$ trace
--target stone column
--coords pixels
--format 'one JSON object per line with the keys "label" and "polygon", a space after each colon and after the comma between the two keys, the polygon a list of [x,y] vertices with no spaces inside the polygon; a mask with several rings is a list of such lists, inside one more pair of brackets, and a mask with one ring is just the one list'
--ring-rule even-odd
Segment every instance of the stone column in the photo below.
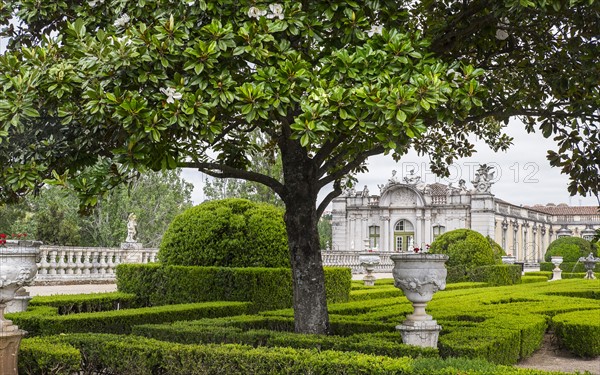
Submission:
{"label": "stone column", "polygon": [[388,243],[388,239],[390,235],[389,230],[389,222],[390,218],[387,216],[382,216],[380,217],[381,227],[381,232],[380,243],[381,251],[390,251]]}
{"label": "stone column", "polygon": [[18,375],[17,358],[18,360],[18,351],[21,339],[26,333],[25,331],[21,330],[9,320],[7,320],[3,317],[5,304],[0,304],[0,374],[5,375]]}

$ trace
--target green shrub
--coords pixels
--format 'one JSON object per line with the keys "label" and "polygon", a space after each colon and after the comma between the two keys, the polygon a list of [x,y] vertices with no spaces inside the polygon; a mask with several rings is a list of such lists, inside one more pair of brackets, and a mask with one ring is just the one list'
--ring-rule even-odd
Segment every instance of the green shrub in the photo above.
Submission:
{"label": "green shrub", "polygon": [[366,354],[381,355],[392,357],[408,356],[413,357],[425,357],[438,356],[437,349],[416,347],[402,344],[398,332],[388,332],[361,334],[346,336],[306,335],[290,332],[280,332],[263,329],[256,329],[244,330],[238,327],[194,324],[194,322],[178,322],[173,324],[143,325],[134,327],[134,334],[163,341],[169,341],[188,344],[231,343],[273,347],[282,346],[300,349],[318,348],[322,350],[354,351]]}
{"label": "green shrub", "polygon": [[431,245],[429,252],[434,253],[439,253],[448,255],[449,259],[446,264],[447,268],[462,266],[468,271],[475,267],[495,264],[494,253],[489,242],[484,236],[477,232],[469,229],[458,229],[445,233],[438,237]]}
{"label": "green shrub", "polygon": [[236,267],[290,267],[290,262],[285,225],[283,219],[283,211],[277,207],[263,203],[257,203],[242,199],[227,199],[215,201],[208,201],[187,210],[175,217],[163,237],[158,256],[165,265]]}
{"label": "green shrub", "polygon": [[591,251],[596,257],[597,253],[597,246],[582,238],[576,237],[563,237],[557,239],[550,244],[545,255],[545,261],[550,262],[552,256],[563,256],[563,263],[574,263],[578,262],[579,258],[588,256]]}
{"label": "green shrub", "polygon": [[194,320],[204,318],[238,315],[247,313],[250,304],[243,302],[208,302],[204,303],[162,306],[99,312],[62,315],[57,315],[57,308],[43,306],[31,308],[31,311],[10,314],[10,319],[22,329],[28,331],[30,335],[50,335],[64,333],[87,332],[95,332],[125,334],[131,332],[132,326],[141,324],[171,322],[181,320]]}
{"label": "green shrub", "polygon": [[468,280],[474,282],[486,282],[493,286],[506,285],[513,285],[521,282],[521,267],[517,265],[512,265],[499,264],[493,265],[476,267],[468,271]]}
{"label": "green shrub", "polygon": [[495,241],[488,235],[486,238],[490,244],[491,247],[493,252],[496,263],[501,263],[502,261],[502,256],[506,256],[506,253],[504,249]]}
{"label": "green shrub", "polygon": [[51,375],[70,375],[79,371],[81,360],[81,356],[80,351],[68,344],[59,342],[46,340],[39,338],[26,338],[21,341],[19,351],[18,366],[20,374]]}
{"label": "green shrub", "polygon": [[[292,307],[292,285],[291,270],[287,268],[242,268],[175,266],[165,266],[141,264],[122,264],[117,267],[117,284],[119,291],[137,295],[139,303],[151,305],[208,301],[253,301],[254,311]],[[351,280],[350,269],[344,268],[325,267],[325,284],[328,302],[343,302],[349,299]]]}
{"label": "green shrub", "polygon": [[553,273],[549,271],[529,271],[531,272],[526,272],[522,279],[525,277],[538,277],[542,276],[546,278],[548,280],[552,279],[553,275]]}
{"label": "green shrub", "polygon": [[585,310],[566,313],[557,315],[552,318],[552,323],[554,327],[554,331],[560,345],[575,354],[582,357],[593,357],[600,356],[600,310]]}
{"label": "green shrub", "polygon": [[29,306],[50,306],[58,308],[58,314],[62,315],[85,312],[93,312],[106,311],[136,307],[136,298],[135,294],[116,292],[111,293],[98,293],[70,295],[36,296],[30,301]]}
{"label": "green shrub", "polygon": [[483,361],[458,358],[443,360],[436,358],[393,358],[356,353],[314,349],[297,349],[277,347],[254,347],[236,344],[216,345],[185,345],[159,341],[142,337],[126,336],[77,334],[63,336],[58,339],[73,346],[80,350],[83,360],[81,370],[85,373],[107,373],[136,375],[159,374],[182,375],[197,374],[284,374],[295,375],[313,374],[317,375],[400,374],[423,375],[448,375],[452,374],[473,375],[549,375],[557,373],[495,365]]}
{"label": "green shrub", "polygon": [[541,276],[522,276],[521,279],[521,283],[524,284],[535,283],[542,282],[546,282],[548,281],[548,277],[544,275],[539,275]]}
{"label": "green shrub", "polygon": [[[559,267],[563,272],[563,276],[568,273],[582,273],[586,272],[584,265],[580,262],[564,262],[559,265]],[[540,271],[553,271],[555,267],[553,263],[547,262],[540,262]]]}

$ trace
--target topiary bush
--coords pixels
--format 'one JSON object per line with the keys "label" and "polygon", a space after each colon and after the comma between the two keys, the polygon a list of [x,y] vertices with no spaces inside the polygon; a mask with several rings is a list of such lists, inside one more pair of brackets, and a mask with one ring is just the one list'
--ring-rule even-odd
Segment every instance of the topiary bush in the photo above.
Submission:
{"label": "topiary bush", "polygon": [[429,252],[449,255],[449,259],[446,263],[446,267],[464,267],[465,271],[481,266],[492,265],[496,263],[493,251],[489,241],[484,236],[477,232],[469,229],[458,229],[443,234],[436,239],[431,245]]}
{"label": "topiary bush", "polygon": [[502,256],[506,256],[507,255],[502,246],[495,241],[489,236],[486,236],[486,238],[490,244],[490,247],[491,245],[494,256],[494,257],[497,263],[502,263]]}
{"label": "topiary bush", "polygon": [[160,261],[167,265],[240,267],[290,267],[289,252],[287,244],[287,237],[282,210],[274,206],[262,203],[257,203],[242,199],[226,199],[206,202],[187,210],[176,216],[164,235],[158,255]]}
{"label": "topiary bush", "polygon": [[549,246],[546,252],[545,257],[546,262],[551,262],[551,256],[563,256],[563,263],[576,262],[580,259],[578,258],[587,256],[591,251],[597,257],[597,245],[590,242],[582,238],[576,237],[562,237],[552,242]]}

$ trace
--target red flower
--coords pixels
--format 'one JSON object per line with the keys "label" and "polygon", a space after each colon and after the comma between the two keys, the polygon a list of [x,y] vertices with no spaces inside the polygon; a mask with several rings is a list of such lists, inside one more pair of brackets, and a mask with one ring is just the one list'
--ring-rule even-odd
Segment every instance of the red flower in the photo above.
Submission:
{"label": "red flower", "polygon": [[2,239],[4,239],[8,236],[6,234],[2,233],[0,233],[0,238]]}

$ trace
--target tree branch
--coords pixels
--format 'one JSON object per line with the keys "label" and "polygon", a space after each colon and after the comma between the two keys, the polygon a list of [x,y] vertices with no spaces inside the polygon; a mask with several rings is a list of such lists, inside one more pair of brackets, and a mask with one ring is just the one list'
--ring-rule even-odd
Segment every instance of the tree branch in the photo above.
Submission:
{"label": "tree branch", "polygon": [[332,141],[327,141],[320,149],[316,154],[313,159],[317,165],[321,165],[324,161],[333,151],[336,147],[347,139],[347,136],[341,136]]}
{"label": "tree branch", "polygon": [[334,189],[322,200],[317,209],[317,216],[319,219],[322,215],[324,211],[331,201],[342,193],[341,185],[339,180],[337,180],[334,184]]}
{"label": "tree branch", "polygon": [[[361,165],[368,157],[380,154],[384,152],[384,146],[378,146],[374,148],[361,153],[352,161],[347,164],[340,169],[325,177],[318,181],[318,185],[319,189],[330,183],[340,179],[344,176],[349,173],[353,170]],[[319,171],[319,175],[325,174]]]}
{"label": "tree branch", "polygon": [[217,163],[201,162],[183,162],[178,165],[184,168],[194,168],[213,177],[220,178],[236,178],[259,183],[268,187],[281,197],[283,193],[284,186],[278,181],[271,177],[255,172],[238,169],[225,165]]}

